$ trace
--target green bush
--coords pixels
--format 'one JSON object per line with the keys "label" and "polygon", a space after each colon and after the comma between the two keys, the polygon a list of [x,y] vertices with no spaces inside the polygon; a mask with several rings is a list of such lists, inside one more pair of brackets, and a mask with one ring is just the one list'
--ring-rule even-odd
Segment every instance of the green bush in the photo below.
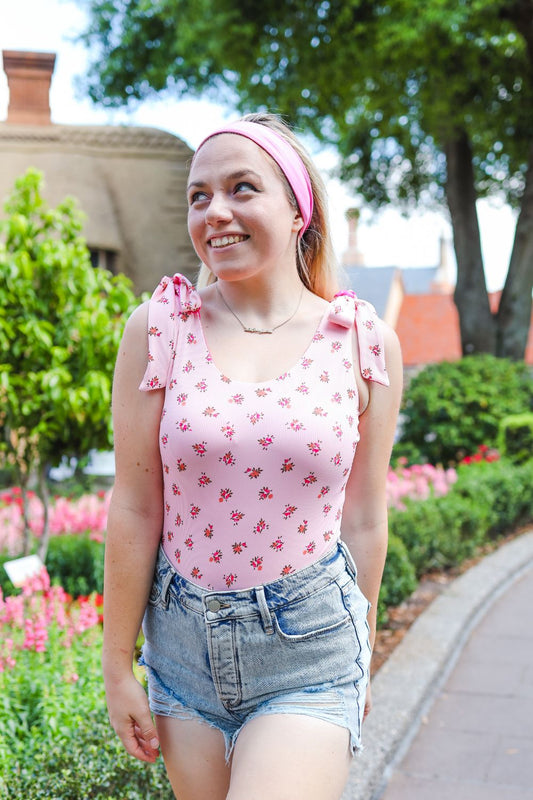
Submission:
{"label": "green bush", "polygon": [[[64,534],[51,537],[46,560],[46,567],[52,583],[60,585],[73,597],[90,594],[93,592],[103,594],[104,547],[103,543],[90,538],[90,534]],[[3,567],[5,561],[11,560],[12,556],[1,554],[0,559],[0,587],[5,597],[18,593],[8,577]]]}
{"label": "green bush", "polygon": [[455,494],[452,489],[449,494],[443,497],[432,497],[422,501],[407,501],[405,511],[391,510],[390,519],[390,528],[405,544],[411,562],[418,578],[432,569],[445,569],[454,566],[472,555],[482,540],[487,520],[486,510]]}
{"label": "green bush", "polygon": [[466,357],[457,361],[429,365],[413,378],[405,391],[402,410],[403,428],[398,451],[408,443],[431,464],[457,463],[464,456],[475,452],[481,444],[496,446],[500,421],[508,415],[533,411],[533,385],[530,368],[522,362],[516,362],[483,354]]}
{"label": "green bush", "polygon": [[13,559],[13,556],[7,555],[5,553],[0,555],[0,589],[4,597],[10,595],[17,593],[17,591],[11,582],[3,566],[5,562]]}
{"label": "green bush", "polygon": [[127,754],[110,727],[105,708],[102,701],[98,708],[89,712],[61,734],[51,732],[45,737],[33,734],[24,741],[24,751],[19,754],[16,762],[0,776],[0,797],[12,800],[125,800],[174,800],[161,758],[155,765],[143,764]]}
{"label": "green bush", "polygon": [[458,468],[458,480],[452,490],[453,495],[459,495],[466,499],[473,508],[482,506],[487,516],[487,523],[485,531],[485,540],[491,539],[533,519],[533,460],[520,465],[515,465],[505,458],[492,463],[483,462]]}
{"label": "green bush", "polygon": [[16,474],[14,469],[7,464],[5,460],[0,453],[0,489],[5,489],[13,486],[16,482]]}
{"label": "green bush", "polygon": [[391,465],[394,469],[403,464],[407,464],[411,466],[419,464],[427,464],[428,460],[424,453],[413,443],[402,439],[394,444],[391,457]]}
{"label": "green bush", "polygon": [[446,495],[439,497],[431,497],[423,501],[407,500],[405,510],[390,509],[389,524],[391,533],[399,537],[405,546],[417,578],[432,569],[441,569],[456,566],[474,554],[479,546],[516,527],[533,519],[533,459],[519,467],[504,459],[494,462],[482,462],[460,467],[457,481]]}
{"label": "green bush", "polygon": [[46,560],[46,566],[52,582],[59,584],[72,596],[87,595],[94,591],[103,593],[104,543],[91,539],[89,535],[76,534],[74,535],[60,535],[51,537]]}
{"label": "green bush", "polygon": [[507,457],[516,463],[522,463],[533,458],[533,413],[524,413],[506,417],[500,421],[498,440],[498,448],[501,454]]}
{"label": "green bush", "polygon": [[378,625],[384,625],[388,619],[387,608],[398,605],[413,592],[417,584],[414,568],[410,560],[404,543],[395,534],[389,534],[387,558],[385,565],[378,604]]}

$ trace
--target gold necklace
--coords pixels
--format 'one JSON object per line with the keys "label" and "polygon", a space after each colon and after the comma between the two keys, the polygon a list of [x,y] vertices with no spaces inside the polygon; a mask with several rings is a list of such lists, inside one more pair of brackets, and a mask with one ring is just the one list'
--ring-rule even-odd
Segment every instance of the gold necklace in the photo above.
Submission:
{"label": "gold necklace", "polygon": [[260,335],[271,334],[276,330],[291,321],[296,314],[300,307],[303,296],[304,287],[303,285],[297,305],[295,309],[287,319],[270,329],[259,329],[246,326],[232,309],[223,296],[219,288],[218,281],[215,284],[218,294],[226,307],[239,323],[245,333],[258,334]]}

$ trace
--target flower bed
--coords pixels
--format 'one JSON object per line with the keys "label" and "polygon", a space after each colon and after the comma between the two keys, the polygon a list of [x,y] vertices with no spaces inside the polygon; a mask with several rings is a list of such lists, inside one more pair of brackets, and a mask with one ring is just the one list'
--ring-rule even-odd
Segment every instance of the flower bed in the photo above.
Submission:
{"label": "flower bed", "polygon": [[405,500],[424,500],[432,496],[445,496],[457,480],[457,471],[452,468],[445,469],[440,466],[436,467],[429,464],[406,466],[404,459],[400,459],[400,465],[394,469],[389,469],[387,484],[387,499],[389,508],[394,508],[398,510],[406,510]]}
{"label": "flower bed", "polygon": [[[53,657],[59,654],[64,665],[64,651],[76,650],[75,643],[102,620],[102,596],[96,594],[86,597],[79,597],[75,602],[64,590],[61,586],[52,586],[47,570],[43,568],[40,573],[33,576],[26,581],[20,594],[4,598],[0,591],[0,673],[15,667],[18,661],[22,661],[25,670],[31,668],[31,664],[25,662],[28,653],[47,653]],[[79,677],[74,669],[64,678],[69,682],[76,682]]]}
{"label": "flower bed", "polygon": [[[50,507],[49,518],[50,531],[52,535],[76,534],[88,532],[93,540],[103,542],[106,528],[111,491],[83,495],[76,499],[59,496],[55,497]],[[19,555],[22,541],[23,523],[23,505],[21,489],[17,487],[0,492],[0,550],[10,555]],[[27,492],[29,527],[34,536],[39,537],[43,529],[43,504],[34,492]]]}
{"label": "flower bed", "polygon": [[[93,541],[104,542],[111,491],[84,495],[75,499],[59,496],[55,497],[50,507],[49,527],[52,536],[65,535],[88,534]],[[457,472],[453,469],[445,469],[428,465],[415,465],[411,467],[402,464],[395,469],[389,469],[387,484],[387,495],[389,508],[404,509],[406,499],[423,500],[431,496],[444,496],[457,479]],[[23,525],[23,507],[21,490],[17,487],[0,492],[0,551],[10,556],[20,555]],[[28,492],[28,515],[31,532],[37,538],[41,535],[43,528],[43,504],[34,492]]]}
{"label": "flower bed", "polygon": [[101,596],[94,594],[74,600],[59,586],[51,586],[48,573],[44,570],[25,584],[20,594],[4,598],[0,593],[0,795],[14,800],[91,797],[97,800],[143,800],[148,797],[169,800],[172,796],[161,762],[154,767],[142,764],[127,755],[108,725],[100,663],[102,635]]}

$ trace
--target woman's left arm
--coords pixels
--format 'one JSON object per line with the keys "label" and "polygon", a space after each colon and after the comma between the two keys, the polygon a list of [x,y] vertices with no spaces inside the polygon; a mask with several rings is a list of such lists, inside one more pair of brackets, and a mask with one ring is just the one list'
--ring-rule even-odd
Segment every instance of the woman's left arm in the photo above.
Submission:
{"label": "woman's left arm", "polygon": [[368,619],[370,630],[370,644],[373,649],[376,632],[376,618],[378,597],[387,550],[388,532],[387,505],[387,475],[397,422],[403,383],[402,359],[398,338],[392,329],[384,325],[385,358],[390,385],[387,387],[374,382],[368,381],[369,401],[359,420],[360,438],[347,487],[341,527],[343,541],[348,547],[356,564],[359,587],[371,604]]}

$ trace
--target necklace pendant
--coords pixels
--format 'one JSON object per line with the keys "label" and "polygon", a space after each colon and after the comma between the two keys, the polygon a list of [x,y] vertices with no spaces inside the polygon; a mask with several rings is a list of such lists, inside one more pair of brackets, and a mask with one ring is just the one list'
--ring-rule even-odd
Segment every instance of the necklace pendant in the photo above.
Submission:
{"label": "necklace pendant", "polygon": [[218,280],[215,283],[216,290],[222,302],[240,325],[245,333],[261,335],[271,335],[279,328],[291,321],[298,311],[300,307],[303,296],[305,286],[302,284],[299,301],[294,311],[287,319],[270,329],[260,329],[253,327],[247,327],[229,305],[221,293]]}

